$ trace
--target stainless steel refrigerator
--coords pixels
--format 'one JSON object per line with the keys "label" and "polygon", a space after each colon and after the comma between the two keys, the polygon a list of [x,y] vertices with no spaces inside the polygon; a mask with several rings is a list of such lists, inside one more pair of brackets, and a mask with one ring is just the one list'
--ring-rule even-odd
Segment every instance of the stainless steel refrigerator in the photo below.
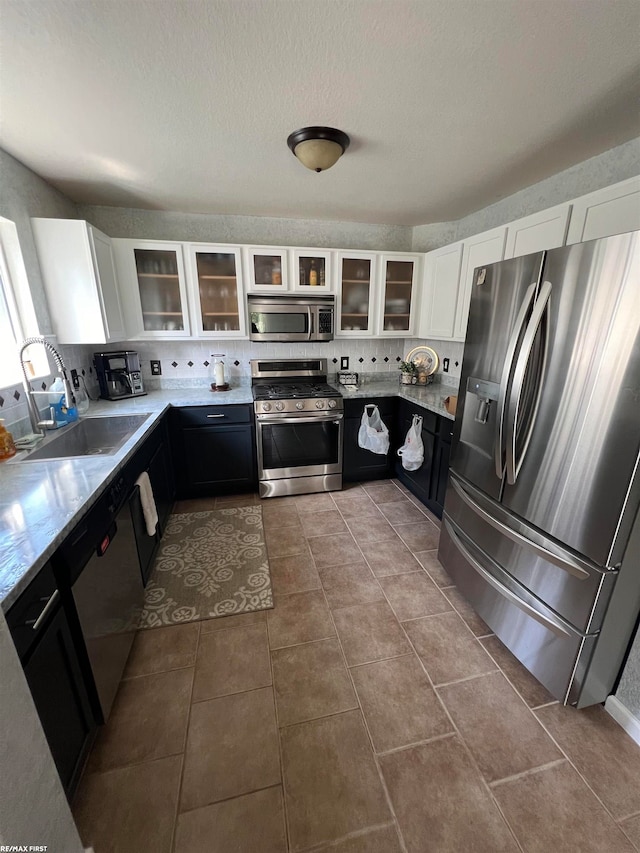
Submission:
{"label": "stainless steel refrigerator", "polygon": [[557,699],[581,707],[604,701],[615,683],[639,616],[640,594],[640,231],[496,263],[475,271],[439,553],[440,560],[461,591],[504,644]]}

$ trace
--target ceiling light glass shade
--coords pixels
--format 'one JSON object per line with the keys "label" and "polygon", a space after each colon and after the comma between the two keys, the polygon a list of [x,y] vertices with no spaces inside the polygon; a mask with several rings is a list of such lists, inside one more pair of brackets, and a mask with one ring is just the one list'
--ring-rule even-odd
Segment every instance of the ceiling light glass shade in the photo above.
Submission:
{"label": "ceiling light glass shade", "polygon": [[324,127],[308,127],[296,131],[289,136],[287,142],[289,147],[302,164],[308,169],[318,172],[331,168],[349,146],[350,140],[346,133],[336,129]]}

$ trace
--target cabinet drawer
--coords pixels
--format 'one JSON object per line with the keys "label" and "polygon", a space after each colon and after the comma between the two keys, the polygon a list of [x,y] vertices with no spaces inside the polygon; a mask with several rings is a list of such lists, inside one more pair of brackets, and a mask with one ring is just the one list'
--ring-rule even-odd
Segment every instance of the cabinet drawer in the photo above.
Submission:
{"label": "cabinet drawer", "polygon": [[250,405],[222,405],[218,406],[199,406],[179,408],[177,412],[179,426],[188,427],[224,425],[235,423],[249,423],[253,421],[253,412]]}
{"label": "cabinet drawer", "polygon": [[396,397],[374,397],[370,398],[344,399],[345,418],[350,418],[357,417],[361,418],[365,406],[371,404],[377,405],[381,415],[383,418],[388,415],[392,415],[396,412],[397,401]]}

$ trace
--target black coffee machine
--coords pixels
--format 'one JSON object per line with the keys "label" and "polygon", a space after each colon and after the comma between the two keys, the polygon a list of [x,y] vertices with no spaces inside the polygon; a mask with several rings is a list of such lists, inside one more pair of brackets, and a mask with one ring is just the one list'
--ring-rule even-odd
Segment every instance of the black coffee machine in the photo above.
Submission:
{"label": "black coffee machine", "polygon": [[141,375],[139,354],[133,351],[94,352],[94,363],[100,388],[100,395],[102,399],[114,400],[146,394]]}

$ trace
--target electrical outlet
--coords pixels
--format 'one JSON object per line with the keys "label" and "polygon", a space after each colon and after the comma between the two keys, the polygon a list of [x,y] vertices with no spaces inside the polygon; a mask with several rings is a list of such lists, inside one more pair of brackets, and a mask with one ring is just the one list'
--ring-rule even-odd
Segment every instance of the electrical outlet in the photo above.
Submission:
{"label": "electrical outlet", "polygon": [[158,376],[162,374],[161,364],[161,360],[150,360],[151,375]]}
{"label": "electrical outlet", "polygon": [[76,390],[80,388],[80,382],[77,371],[76,369],[71,369],[70,373],[73,386]]}
{"label": "electrical outlet", "polygon": [[340,369],[343,370],[348,370],[349,368],[349,357],[341,357],[340,360]]}
{"label": "electrical outlet", "polygon": [[443,372],[448,374],[449,370],[449,358],[443,358],[442,364],[443,366]]}

